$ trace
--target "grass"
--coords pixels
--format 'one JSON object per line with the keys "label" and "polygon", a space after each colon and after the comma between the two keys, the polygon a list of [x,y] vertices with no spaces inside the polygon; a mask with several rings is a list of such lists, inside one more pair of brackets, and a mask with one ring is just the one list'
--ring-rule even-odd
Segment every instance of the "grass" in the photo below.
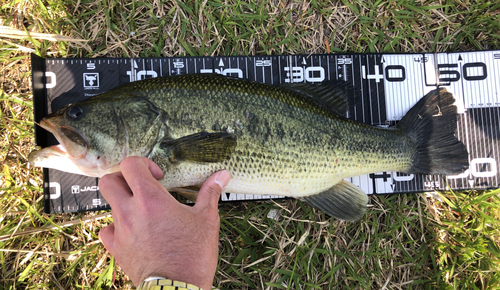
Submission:
{"label": "grass", "polygon": [[434,226],[436,232],[435,247],[439,258],[438,262],[439,268],[444,273],[444,280],[455,288],[459,288],[461,284],[470,285],[468,289],[477,289],[496,288],[500,287],[500,232],[498,219],[500,212],[500,189],[487,192],[469,192],[465,193],[451,192],[432,208],[435,221]]}
{"label": "grass", "polygon": [[[290,201],[280,207],[263,205],[263,210],[251,213],[246,222],[253,226],[246,231],[241,230],[249,227],[244,225],[239,226],[240,217],[225,218],[223,224],[224,233],[229,224],[240,232],[236,239],[237,243],[233,256],[224,242],[223,261],[219,271],[234,279],[234,289],[264,289],[266,285],[277,289],[329,289],[333,284],[339,289],[376,289],[390,284],[391,288],[398,287],[410,287],[417,288],[424,283],[431,283],[432,272],[429,258],[430,252],[426,251],[425,242],[425,226],[419,222],[419,216],[408,209],[406,216],[397,214],[374,207],[363,221],[357,223],[331,222],[299,202]],[[269,212],[278,211],[277,219],[268,218]],[[233,261],[229,262],[225,259],[234,256]],[[393,203],[397,198],[391,197]]]}
{"label": "grass", "polygon": [[[487,49],[500,49],[500,2],[487,0],[471,1],[446,0],[430,1],[251,1],[227,0],[160,1],[156,0],[132,1],[5,0],[0,5],[0,24],[9,28],[0,30],[0,69],[1,135],[0,158],[2,162],[0,185],[0,289],[113,289],[130,287],[130,282],[99,242],[97,236],[99,229],[112,221],[107,212],[49,215],[43,214],[40,170],[29,167],[26,157],[33,148],[33,116],[31,100],[29,52],[46,57],[119,57],[282,54],[352,52],[434,52]],[[355,224],[333,220],[297,201],[226,204],[221,207],[220,260],[214,286],[224,289],[500,289],[500,190],[482,192],[444,192],[430,196],[424,194],[374,197],[366,217]]]}

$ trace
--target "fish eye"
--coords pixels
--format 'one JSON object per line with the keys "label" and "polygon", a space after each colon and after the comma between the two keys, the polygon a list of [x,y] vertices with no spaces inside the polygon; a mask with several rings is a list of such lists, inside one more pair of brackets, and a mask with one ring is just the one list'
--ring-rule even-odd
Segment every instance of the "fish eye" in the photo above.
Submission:
{"label": "fish eye", "polygon": [[68,110],[66,115],[73,119],[76,119],[80,117],[83,113],[83,109],[77,105],[71,105]]}

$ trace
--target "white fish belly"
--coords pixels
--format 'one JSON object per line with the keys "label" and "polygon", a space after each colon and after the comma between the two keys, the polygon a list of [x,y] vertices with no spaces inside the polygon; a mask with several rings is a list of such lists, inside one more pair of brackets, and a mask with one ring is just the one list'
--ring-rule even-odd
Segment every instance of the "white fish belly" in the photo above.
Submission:
{"label": "white fish belly", "polygon": [[224,164],[202,164],[196,163],[184,162],[178,166],[167,168],[162,168],[164,172],[164,176],[160,181],[165,188],[170,189],[177,187],[181,187],[201,185],[215,172],[225,169],[231,172],[232,178],[224,190],[226,192],[246,194],[265,195],[279,195],[291,197],[301,197],[322,192],[330,188],[341,180],[341,177],[336,177],[330,173],[311,174],[301,173],[274,174],[258,173],[250,174],[237,169],[224,167]]}

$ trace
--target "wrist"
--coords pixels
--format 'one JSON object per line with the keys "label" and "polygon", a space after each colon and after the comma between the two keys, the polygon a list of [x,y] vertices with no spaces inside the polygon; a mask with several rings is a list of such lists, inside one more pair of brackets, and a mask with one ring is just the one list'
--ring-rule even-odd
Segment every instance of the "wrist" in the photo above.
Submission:
{"label": "wrist", "polygon": [[187,283],[179,281],[169,279],[162,277],[148,277],[138,285],[137,290],[201,290],[203,289],[192,284]]}

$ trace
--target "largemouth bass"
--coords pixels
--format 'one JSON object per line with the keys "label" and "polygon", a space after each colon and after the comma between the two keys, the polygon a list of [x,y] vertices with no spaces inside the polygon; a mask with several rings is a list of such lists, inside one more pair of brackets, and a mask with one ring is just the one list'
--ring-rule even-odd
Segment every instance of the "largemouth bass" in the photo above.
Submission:
{"label": "largemouth bass", "polygon": [[157,163],[165,174],[160,181],[166,189],[200,185],[214,172],[224,169],[231,171],[232,178],[225,190],[233,193],[282,195],[301,199],[335,218],[352,221],[357,220],[364,215],[368,200],[367,194],[343,178],[381,171],[448,175],[460,173],[468,168],[468,154],[464,146],[454,135],[457,119],[453,96],[444,89],[433,90],[421,99],[394,128],[385,129],[358,123],[341,116],[347,107],[344,94],[346,85],[337,81],[318,84],[290,84],[275,86],[215,75],[194,74],[150,79],[129,83],[81,102],[68,105],[52,113],[40,122],[41,126],[56,136],[60,144],[32,152],[28,159],[33,165],[96,177],[118,171],[120,162],[128,156],[145,156]]}

